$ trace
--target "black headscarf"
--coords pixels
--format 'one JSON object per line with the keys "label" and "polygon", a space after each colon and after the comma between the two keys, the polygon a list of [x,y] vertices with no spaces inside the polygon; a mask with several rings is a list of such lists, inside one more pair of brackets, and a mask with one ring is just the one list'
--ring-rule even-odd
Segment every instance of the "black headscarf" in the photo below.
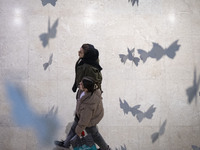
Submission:
{"label": "black headscarf", "polygon": [[100,71],[102,70],[102,68],[99,64],[99,58],[98,60],[99,54],[99,53],[97,49],[95,49],[93,45],[89,44],[88,43],[89,48],[88,48],[86,53],[85,53],[83,58],[81,58],[81,60],[79,64],[80,65],[84,64],[85,63],[91,65],[96,68]]}
{"label": "black headscarf", "polygon": [[[75,69],[75,73],[77,73],[77,67],[86,63],[87,64],[91,65],[96,68],[100,71],[102,70],[102,68],[99,64],[99,53],[97,49],[95,49],[93,45],[89,44],[83,44],[82,48],[84,49],[84,56],[83,58],[79,58],[77,62],[76,61]],[[76,78],[73,86],[72,89],[73,92],[76,92],[77,86],[78,86],[76,82]],[[84,47],[86,46],[87,48]]]}

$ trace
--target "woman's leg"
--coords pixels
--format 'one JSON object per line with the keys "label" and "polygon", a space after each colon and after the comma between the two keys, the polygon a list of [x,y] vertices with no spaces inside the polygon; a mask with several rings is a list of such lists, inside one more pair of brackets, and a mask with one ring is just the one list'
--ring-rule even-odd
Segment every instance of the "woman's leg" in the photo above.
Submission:
{"label": "woman's leg", "polygon": [[64,142],[64,146],[67,148],[71,147],[70,146],[70,140],[76,135],[75,131],[76,125],[77,127],[77,122],[74,120],[73,124],[67,136],[65,141]]}
{"label": "woman's leg", "polygon": [[76,135],[75,130],[76,127],[78,123],[78,119],[77,116],[76,116],[70,130],[67,136],[65,141],[57,141],[53,142],[55,143],[55,145],[62,147],[69,148],[70,146],[70,140]]}
{"label": "woman's leg", "polygon": [[96,126],[92,126],[94,127],[88,127],[85,129],[88,134],[91,134],[94,141],[100,148],[102,150],[108,150],[109,148],[109,147],[99,132]]}

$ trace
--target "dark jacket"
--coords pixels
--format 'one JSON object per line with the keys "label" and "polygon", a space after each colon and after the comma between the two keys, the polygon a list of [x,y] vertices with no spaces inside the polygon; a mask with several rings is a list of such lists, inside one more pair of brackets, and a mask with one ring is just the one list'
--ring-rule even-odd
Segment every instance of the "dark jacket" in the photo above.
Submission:
{"label": "dark jacket", "polygon": [[79,119],[78,124],[76,127],[75,131],[78,135],[87,127],[91,127],[97,125],[103,117],[104,113],[103,105],[102,101],[101,92],[99,88],[92,93],[91,92],[85,93],[85,95],[84,96],[80,98],[80,96],[83,91],[79,90],[77,93],[77,100],[76,111],[76,115],[77,115]]}
{"label": "dark jacket", "polygon": [[[74,84],[72,88],[73,92],[76,92],[77,89],[79,84],[81,81],[83,77],[88,76],[93,78],[99,89],[101,89],[102,77],[101,71],[102,67],[101,69],[98,67],[94,65],[83,62],[85,61],[79,60],[78,60],[76,64],[75,71],[75,80]],[[98,65],[98,62],[97,63]]]}

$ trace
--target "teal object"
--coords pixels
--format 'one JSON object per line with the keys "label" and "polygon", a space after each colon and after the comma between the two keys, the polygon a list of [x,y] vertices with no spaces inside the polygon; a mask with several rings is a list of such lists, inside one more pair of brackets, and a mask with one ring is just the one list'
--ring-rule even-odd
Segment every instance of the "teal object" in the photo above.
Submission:
{"label": "teal object", "polygon": [[97,150],[96,146],[94,145],[90,147],[84,144],[85,145],[83,145],[80,147],[75,147],[74,150]]}
{"label": "teal object", "polygon": [[71,139],[70,143],[72,144],[73,150],[97,150],[96,146],[92,137],[91,134],[87,134],[89,135],[83,136],[81,139],[80,137],[76,135]]}

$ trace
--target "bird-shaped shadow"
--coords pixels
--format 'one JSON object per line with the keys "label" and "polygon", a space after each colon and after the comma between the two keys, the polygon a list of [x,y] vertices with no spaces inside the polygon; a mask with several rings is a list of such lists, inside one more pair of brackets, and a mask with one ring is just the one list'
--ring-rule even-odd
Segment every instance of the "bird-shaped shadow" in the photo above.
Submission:
{"label": "bird-shaped shadow", "polygon": [[135,116],[139,113],[141,113],[141,111],[137,109],[140,108],[140,105],[137,105],[133,107],[130,107],[128,103],[127,103],[125,99],[123,103],[120,97],[119,99],[120,103],[120,108],[123,109],[124,113],[124,114],[128,114],[130,111],[134,117]]}
{"label": "bird-shaped shadow", "polygon": [[154,111],[155,112],[156,109],[153,104],[146,112],[142,112],[141,110],[137,110],[140,108],[140,105],[137,105],[133,107],[130,107],[128,103],[127,103],[125,99],[123,103],[122,101],[119,97],[120,104],[120,108],[123,109],[124,113],[124,114],[128,114],[128,112],[131,112],[133,117],[136,117],[139,122],[141,122],[144,118],[151,119],[152,119],[153,115]]}
{"label": "bird-shaped shadow", "polygon": [[140,60],[138,57],[134,57],[134,54],[133,54],[135,50],[135,49],[134,47],[131,51],[128,47],[127,49],[128,53],[127,55],[123,54],[119,54],[120,59],[121,57],[121,62],[125,64],[127,60],[133,61],[131,62],[133,63],[134,62],[137,67]]}
{"label": "bird-shaped shadow", "polygon": [[44,70],[45,70],[52,64],[53,58],[52,60],[53,56],[53,53],[52,53],[49,58],[49,61],[43,64]]}
{"label": "bird-shaped shadow", "polygon": [[141,122],[144,118],[151,119],[152,119],[153,115],[154,111],[155,113],[156,107],[153,106],[155,105],[151,105],[149,109],[145,112],[142,112],[138,113],[136,117],[139,122]]}
{"label": "bird-shaped shadow", "polygon": [[192,144],[192,149],[195,150],[200,150],[200,147],[193,145]]}
{"label": "bird-shaped shadow", "polygon": [[136,2],[138,7],[139,3],[139,0],[129,0],[127,1],[132,3],[132,6],[136,5],[135,4]]}
{"label": "bird-shaped shadow", "polygon": [[39,36],[41,41],[42,41],[43,48],[44,47],[46,47],[49,43],[49,39],[54,38],[56,37],[57,29],[56,29],[58,25],[58,20],[59,22],[58,18],[54,23],[52,27],[50,27],[50,19],[48,19],[48,32],[47,33],[43,33]]}
{"label": "bird-shaped shadow", "polygon": [[58,0],[41,0],[42,2],[43,7],[44,6],[48,4],[48,3],[52,5],[53,6],[55,6],[57,1]]}
{"label": "bird-shaped shadow", "polygon": [[196,69],[195,67],[194,74],[193,85],[190,87],[186,89],[187,97],[188,95],[188,100],[189,104],[195,99],[197,103],[197,94],[199,89],[200,83],[200,75],[198,81],[197,80]]}
{"label": "bird-shaped shadow", "polygon": [[158,138],[164,134],[167,121],[166,119],[161,126],[158,132],[156,132],[151,135],[152,143],[154,143],[157,139],[158,141]]}
{"label": "bird-shaped shadow", "polygon": [[153,48],[148,52],[144,51],[146,50],[138,49],[138,53],[140,54],[140,58],[143,62],[144,63],[146,62],[147,58],[157,59],[155,60],[159,61],[164,55],[165,57],[165,55],[172,59],[176,56],[176,52],[179,50],[180,46],[181,45],[176,44],[178,43],[178,40],[176,40],[176,41],[172,43],[169,47],[165,49],[160,45],[158,43],[154,43],[153,41]]}
{"label": "bird-shaped shadow", "polygon": [[115,150],[127,150],[125,143],[122,147],[121,145],[120,148],[115,148]]}
{"label": "bird-shaped shadow", "polygon": [[39,143],[43,145],[50,144],[53,142],[53,138],[56,134],[59,127],[60,126],[57,117],[58,108],[57,107],[54,111],[54,105],[51,109],[46,115],[42,115],[33,110],[29,104],[27,99],[24,95],[21,88],[15,84],[12,83],[7,81],[5,84],[5,87],[8,99],[11,105],[12,111],[12,115],[15,122],[19,127],[24,127],[31,128],[35,131],[36,135],[38,138]]}

